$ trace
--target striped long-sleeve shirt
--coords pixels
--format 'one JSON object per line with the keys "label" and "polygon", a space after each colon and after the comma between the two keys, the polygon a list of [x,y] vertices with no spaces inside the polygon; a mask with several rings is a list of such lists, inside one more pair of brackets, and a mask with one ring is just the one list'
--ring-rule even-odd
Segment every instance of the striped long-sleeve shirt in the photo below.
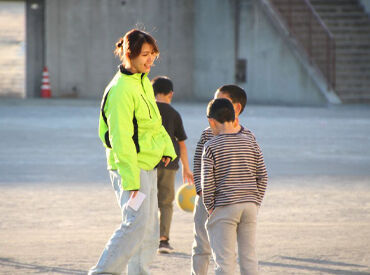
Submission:
{"label": "striped long-sleeve shirt", "polygon": [[[194,183],[196,188],[196,192],[199,194],[202,191],[201,186],[201,165],[202,155],[205,143],[214,137],[214,136],[210,127],[209,127],[204,130],[203,131],[199,140],[197,144],[194,156],[193,163],[193,173]],[[241,126],[241,128],[239,132],[240,133],[254,140],[255,140],[255,138],[251,131]]]}
{"label": "striped long-sleeve shirt", "polygon": [[202,156],[201,175],[201,186],[203,194],[203,201],[208,211],[220,206],[246,202],[254,202],[260,205],[263,199],[267,184],[267,174],[262,153],[253,135],[245,135],[240,132],[233,134],[222,134],[214,137],[205,144]]}

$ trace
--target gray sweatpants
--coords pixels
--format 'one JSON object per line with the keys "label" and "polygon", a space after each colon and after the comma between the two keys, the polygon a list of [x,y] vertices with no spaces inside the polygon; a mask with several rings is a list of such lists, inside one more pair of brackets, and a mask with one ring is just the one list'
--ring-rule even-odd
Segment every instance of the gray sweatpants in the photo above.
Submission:
{"label": "gray sweatpants", "polygon": [[194,239],[192,248],[191,269],[191,275],[206,275],[208,272],[208,268],[211,255],[211,250],[205,225],[208,217],[208,213],[204,205],[202,197],[197,195],[195,200],[194,217]]}
{"label": "gray sweatpants", "polygon": [[140,189],[146,196],[140,208],[136,211],[127,205],[130,195],[130,191],[124,191],[122,188],[120,175],[115,171],[109,171],[113,187],[115,191],[117,199],[121,209],[122,217],[122,222],[120,226],[114,233],[108,242],[97,264],[89,271],[88,275],[103,274],[121,274],[127,268],[128,274],[150,274],[149,269],[149,265],[155,256],[159,237],[157,188],[157,171],[155,169],[150,171],[140,170]]}
{"label": "gray sweatpants", "polygon": [[238,249],[240,269],[240,273],[243,275],[254,275],[258,274],[258,263],[256,253],[256,229],[258,208],[257,204],[248,202],[229,205],[216,208],[206,222],[206,226],[215,263],[215,275],[230,275],[235,274],[236,260],[236,256],[235,252],[236,248],[236,244],[238,244]]}

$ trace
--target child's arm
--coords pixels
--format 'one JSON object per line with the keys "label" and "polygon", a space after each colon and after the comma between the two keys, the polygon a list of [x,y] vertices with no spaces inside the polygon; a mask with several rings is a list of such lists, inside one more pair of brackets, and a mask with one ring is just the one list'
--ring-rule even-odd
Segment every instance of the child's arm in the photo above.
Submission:
{"label": "child's arm", "polygon": [[258,150],[257,151],[257,164],[256,179],[259,196],[259,199],[258,199],[260,206],[261,204],[266,190],[268,179],[267,171],[265,165],[263,155],[258,145],[257,146]]}
{"label": "child's arm", "polygon": [[204,130],[197,144],[196,149],[194,154],[193,165],[193,176],[194,182],[196,189],[197,194],[201,196],[202,189],[201,186],[201,168],[202,154],[205,142],[205,132]]}
{"label": "child's arm", "polygon": [[182,169],[183,183],[189,182],[188,183],[194,184],[193,174],[190,169],[189,164],[188,158],[187,149],[185,142],[186,141],[178,141],[180,150],[180,158],[182,165]]}
{"label": "child's arm", "polygon": [[214,161],[210,152],[209,148],[205,148],[204,152],[202,156],[201,169],[201,186],[203,194],[203,201],[206,208],[210,215],[213,211],[215,207],[215,194],[216,188],[213,170],[214,172]]}

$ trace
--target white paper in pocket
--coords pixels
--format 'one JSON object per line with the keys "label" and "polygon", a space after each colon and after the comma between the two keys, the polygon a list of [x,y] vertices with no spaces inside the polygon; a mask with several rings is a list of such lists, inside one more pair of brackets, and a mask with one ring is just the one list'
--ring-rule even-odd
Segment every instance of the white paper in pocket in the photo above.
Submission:
{"label": "white paper in pocket", "polygon": [[143,202],[146,197],[147,196],[143,193],[139,191],[138,191],[135,197],[134,198],[131,194],[129,201],[128,202],[128,206],[130,206],[133,210],[138,211],[138,210],[141,206]]}

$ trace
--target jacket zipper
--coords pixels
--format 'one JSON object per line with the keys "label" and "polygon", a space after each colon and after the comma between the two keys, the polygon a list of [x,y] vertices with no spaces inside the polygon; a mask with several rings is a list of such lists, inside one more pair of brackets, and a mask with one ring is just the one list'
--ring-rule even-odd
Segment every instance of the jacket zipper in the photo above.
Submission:
{"label": "jacket zipper", "polygon": [[150,109],[148,104],[143,95],[141,93],[141,97],[142,97],[144,101],[147,106],[149,114],[150,119],[152,119]]}
{"label": "jacket zipper", "polygon": [[[149,114],[150,119],[152,119],[151,113],[150,110],[149,105],[142,94],[141,93],[141,97],[142,97],[144,101],[147,106]],[[144,72],[141,76],[141,83],[143,91],[145,91],[143,83]]]}

